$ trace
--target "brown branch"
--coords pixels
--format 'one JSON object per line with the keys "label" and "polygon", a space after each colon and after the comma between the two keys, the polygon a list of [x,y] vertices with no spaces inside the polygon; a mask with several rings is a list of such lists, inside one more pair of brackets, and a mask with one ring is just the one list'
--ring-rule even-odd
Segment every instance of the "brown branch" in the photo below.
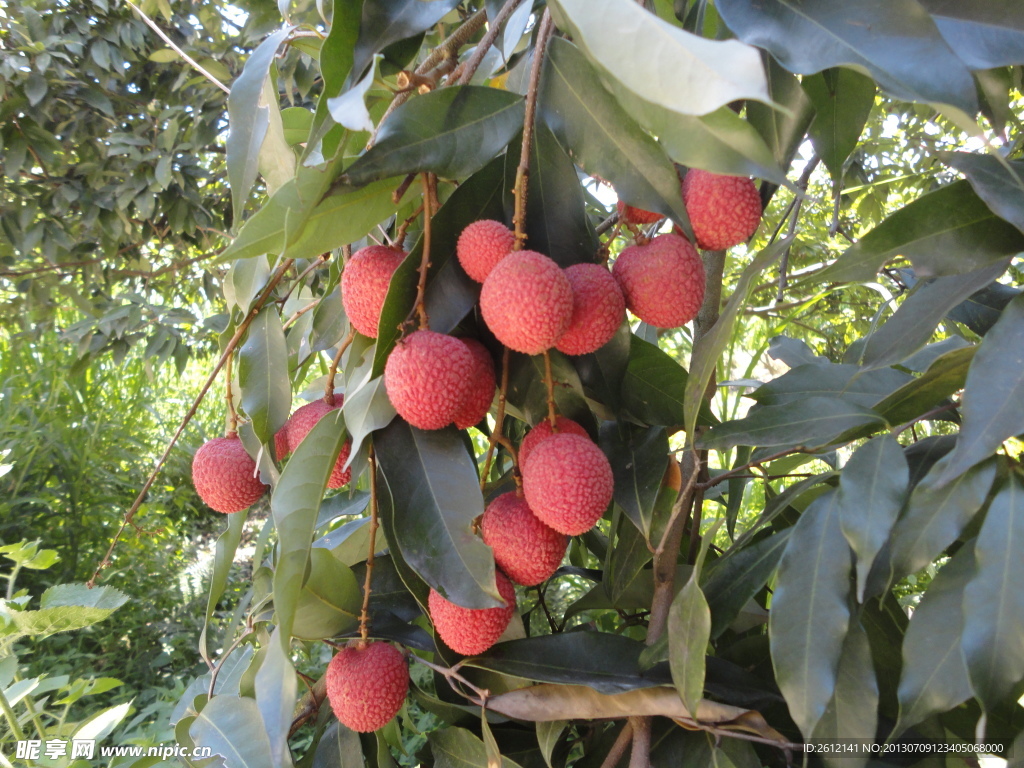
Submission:
{"label": "brown branch", "polygon": [[553,433],[557,433],[557,417],[554,396],[554,386],[552,370],[549,351],[545,350],[543,353],[545,373],[544,377],[547,394],[547,416],[549,424]]}
{"label": "brown branch", "polygon": [[430,265],[431,237],[431,226],[432,208],[431,203],[432,191],[430,185],[429,174],[424,173],[422,177],[423,187],[423,229],[422,242],[423,242],[415,308],[418,319],[419,329],[426,331],[429,327],[429,318],[426,311],[425,302],[425,295],[428,269]]}
{"label": "brown branch", "polygon": [[356,329],[350,329],[349,333],[346,335],[332,361],[325,384],[325,392],[324,399],[329,405],[334,405],[334,395],[336,374],[342,357],[347,348],[351,345],[355,337]]}
{"label": "brown branch", "polygon": [[616,768],[626,751],[632,741],[633,733],[632,719],[628,719],[623,727],[601,765],[600,768]]}
{"label": "brown branch", "polygon": [[495,446],[498,441],[495,436],[502,434],[507,395],[509,372],[510,351],[506,346],[503,351],[502,364],[502,374],[499,389],[499,397],[495,425],[495,430],[490,437],[488,449],[485,457],[484,468],[481,477],[480,483],[481,491],[485,489],[490,470]]}
{"label": "brown branch", "polygon": [[371,593],[371,584],[375,555],[376,533],[378,525],[377,485],[375,453],[372,443],[369,448],[370,496],[370,522],[368,552],[366,563],[363,600],[359,619],[360,647],[365,647],[369,634],[369,605]]}
{"label": "brown branch", "polygon": [[226,383],[225,392],[225,397],[228,414],[228,419],[226,435],[230,437],[237,434],[238,416],[233,402],[232,371],[232,367],[233,355],[229,355],[225,364],[225,379]]}
{"label": "brown branch", "polygon": [[651,726],[651,717],[632,717],[628,719],[632,726],[633,735],[632,746],[629,768],[650,768]]}
{"label": "brown branch", "polygon": [[494,43],[501,28],[505,22],[522,0],[506,0],[496,17],[491,21],[487,32],[475,49],[472,56],[465,65],[457,84],[464,85],[469,83],[482,61],[487,52]]}
{"label": "brown branch", "polygon": [[327,697],[326,686],[326,676],[317,680],[302,698],[297,705],[288,734],[288,738],[292,737],[303,725],[318,714],[319,708]]}

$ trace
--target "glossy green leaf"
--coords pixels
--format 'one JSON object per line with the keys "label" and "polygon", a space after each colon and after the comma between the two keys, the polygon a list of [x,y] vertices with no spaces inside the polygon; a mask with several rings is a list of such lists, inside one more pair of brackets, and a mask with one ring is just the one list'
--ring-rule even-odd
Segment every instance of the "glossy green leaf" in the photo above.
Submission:
{"label": "glossy green leaf", "polygon": [[[291,768],[292,760],[288,745],[288,736],[298,695],[298,679],[291,661],[285,650],[287,643],[279,636],[272,636],[261,665],[255,677],[255,698],[270,745],[270,755],[274,766],[278,768]],[[274,635],[278,635],[281,629],[274,629]]]}
{"label": "glossy green leaf", "polygon": [[976,572],[964,589],[963,612],[964,627],[962,646],[972,687],[985,710],[990,712],[1013,692],[1024,675],[1024,591],[1020,588],[1024,580],[1024,559],[1021,555],[1021,544],[1024,540],[1024,484],[1015,472],[1011,472],[1005,484],[993,498],[975,544]]}
{"label": "glossy green leaf", "polygon": [[1011,301],[1022,293],[1021,289],[1012,287],[995,281],[989,286],[977,292],[946,314],[948,318],[964,324],[972,331],[980,336],[984,336],[998,320],[1003,310]]}
{"label": "glossy green leaf", "polygon": [[768,94],[771,101],[789,111],[774,108],[760,102],[751,101],[746,104],[746,119],[757,131],[770,150],[777,166],[783,170],[789,167],[815,116],[815,107],[802,89],[800,80],[784,69],[772,57],[767,57]]}
{"label": "glossy green leaf", "polygon": [[[306,640],[320,640],[345,633],[357,626],[362,597],[360,586],[350,568],[327,549],[314,545],[310,552],[310,571],[298,600],[292,632],[292,636]],[[363,547],[360,559],[366,559],[367,553]]]}
{"label": "glossy green leaf", "polygon": [[341,92],[351,72],[354,56],[354,50],[360,29],[360,19],[363,0],[335,0],[329,31],[320,48],[320,70],[323,80],[323,90],[318,100],[303,160],[307,160],[312,152],[321,150],[323,137],[334,125],[329,115],[328,100]]}
{"label": "glossy green leaf", "polygon": [[77,729],[72,734],[71,741],[78,740],[90,740],[103,741],[128,714],[132,706],[131,702],[125,702],[121,704],[106,708],[88,717],[78,725]]}
{"label": "glossy green leaf", "polygon": [[[683,396],[688,378],[687,370],[658,347],[632,334],[630,340],[629,358],[622,384],[622,405],[635,417],[646,424],[673,427],[681,426],[687,419],[684,411]],[[715,420],[708,407],[702,401],[699,423],[713,423]]]}
{"label": "glossy green leaf", "polygon": [[334,721],[327,726],[316,747],[312,762],[312,768],[365,768],[364,756],[359,734],[347,728],[339,722]]}
{"label": "glossy green leaf", "polygon": [[[332,118],[339,124],[352,131],[371,132],[375,128],[365,101],[366,94],[372,86],[377,75],[375,58],[373,65],[368,68],[365,76],[351,87],[338,95],[327,99],[327,104]],[[369,7],[375,7],[371,3]]]}
{"label": "glossy green leaf", "polygon": [[853,365],[816,361],[795,366],[784,374],[757,388],[749,396],[763,406],[773,406],[801,402],[810,397],[838,398],[863,407],[871,407],[894,391],[913,382],[913,378],[907,374],[890,368],[865,371]]}
{"label": "glossy green leaf", "polygon": [[784,67],[797,74],[812,74],[831,67],[846,65],[867,70],[883,89],[900,99],[948,104],[972,115],[977,111],[977,101],[970,73],[945,42],[931,18],[915,0],[892,0],[882,3],[835,3],[824,0],[797,3],[790,0],[772,0],[757,4],[734,0],[721,0],[715,5],[728,27],[744,42],[768,50]]}
{"label": "glossy green leaf", "polygon": [[1024,24],[1012,5],[993,4],[982,0],[919,0],[922,6],[930,13],[943,37],[960,58],[972,69],[985,69],[1016,64],[1024,64]]}
{"label": "glossy green leaf", "polygon": [[207,646],[207,637],[216,608],[227,587],[230,571],[234,564],[235,555],[243,534],[247,514],[228,514],[224,531],[217,539],[214,556],[213,567],[207,594],[207,603],[203,627],[199,637],[199,653],[204,658],[210,658]]}
{"label": "glossy green leaf", "polygon": [[489,763],[485,743],[471,732],[463,728],[451,727],[431,732],[428,737],[436,768],[519,768],[518,764],[506,757],[502,757],[499,767]]}
{"label": "glossy green leaf", "polygon": [[875,557],[889,538],[889,534],[903,505],[909,482],[909,469],[901,447],[893,437],[885,435],[874,438],[858,448],[844,467],[840,477],[838,500],[841,528],[856,557],[857,600],[863,602],[866,583]]}
{"label": "glossy green leaf", "polygon": [[627,515],[618,514],[613,519],[614,546],[608,547],[601,583],[570,605],[565,612],[566,618],[588,609],[646,607],[652,594],[653,580],[650,573],[642,569],[653,559],[648,535],[644,533],[639,525]]}
{"label": "glossy green leaf", "polygon": [[595,353],[571,358],[587,395],[614,409],[619,409],[622,398],[622,385],[627,369],[632,339],[628,322],[625,317],[612,339]]}
{"label": "glossy green leaf", "polygon": [[[544,361],[542,356],[529,356],[514,352],[510,356],[507,413],[534,425],[547,416],[547,390],[544,381]],[[554,350],[549,350],[551,363],[555,402],[557,412],[575,420],[586,426],[592,418],[583,396],[582,384],[568,357]]]}
{"label": "glossy green leaf", "polygon": [[958,274],[976,270],[1024,250],[1024,235],[1010,224],[995,215],[973,191],[967,181],[958,181],[923,196],[897,211],[848,249],[831,265],[817,275],[815,279],[839,282],[872,280],[876,272],[891,258],[900,255],[910,259],[919,277]]}
{"label": "glossy green leaf", "polygon": [[873,408],[892,424],[904,423],[938,406],[942,400],[962,389],[968,370],[977,348],[972,346],[952,350],[935,359],[924,373],[880,400]]}
{"label": "glossy green leaf", "polygon": [[458,432],[453,429],[430,431],[415,429],[399,418],[374,436],[374,444],[381,470],[388,484],[393,503],[395,538],[404,558],[426,583],[451,601],[468,608],[492,608],[503,604],[494,582],[494,560],[491,551],[472,531],[473,520],[483,514],[484,506],[473,459],[466,451]]}
{"label": "glossy green leaf", "polygon": [[947,482],[996,451],[1004,440],[1024,432],[1024,411],[1019,406],[1024,396],[1024,346],[1020,343],[1024,335],[1024,298],[1018,297],[1005,308],[1000,319],[986,335],[970,365],[962,400],[963,423],[957,445],[947,464],[940,483]]}
{"label": "glossy green leaf", "polygon": [[213,755],[223,756],[225,763],[233,768],[278,768],[271,755],[271,745],[255,700],[237,696],[221,695],[213,697],[196,717],[189,729],[189,735],[196,744],[211,748]]}
{"label": "glossy green leaf", "polygon": [[128,601],[128,596],[113,587],[105,585],[90,589],[84,584],[60,584],[49,588],[42,594],[39,610],[14,610],[14,602],[7,603],[4,618],[11,624],[4,633],[30,635],[41,639],[60,632],[82,629],[103,620]]}
{"label": "glossy green leaf", "polygon": [[639,429],[612,422],[607,422],[601,427],[600,442],[602,449],[609,458],[614,474],[615,502],[624,510],[631,520],[646,536],[650,536],[653,510],[667,465],[669,454],[668,438],[664,428]]}
{"label": "glossy green leaf", "polygon": [[408,101],[396,110],[383,125],[373,147],[351,165],[341,177],[342,183],[356,187],[396,175],[428,170],[446,178],[463,178],[480,169],[506,146],[522,127],[524,106],[523,99],[515,94],[481,86],[457,86],[438,90]]}
{"label": "glossy green leaf", "polygon": [[814,107],[814,118],[810,128],[810,138],[815,150],[836,182],[841,181],[846,160],[856,147],[874,102],[876,87],[871,79],[851,69],[835,68],[802,78],[802,85]]}
{"label": "glossy green leaf", "polygon": [[288,418],[291,402],[291,385],[288,375],[288,358],[286,344],[280,316],[276,306],[264,307],[250,325],[246,338],[238,352],[238,379],[241,392],[241,404],[261,442],[269,443]]}
{"label": "glossy green leaf", "polygon": [[549,722],[537,722],[536,725],[537,740],[540,747],[541,753],[548,768],[554,768],[552,761],[552,754],[562,733],[569,724],[568,721],[551,721]]}
{"label": "glossy green leaf", "polygon": [[838,492],[830,490],[814,501],[794,527],[780,565],[770,609],[769,630],[772,660],[776,671],[776,680],[787,702],[791,716],[806,737],[810,737],[824,714],[836,688],[839,661],[850,618],[848,603],[852,554],[841,530]]}
{"label": "glossy green leaf", "polygon": [[903,669],[899,686],[900,717],[893,735],[899,734],[931,716],[954,708],[973,695],[961,644],[964,627],[964,588],[974,576],[976,569],[973,546],[964,546],[938,573],[929,585],[912,616],[903,641]]}
{"label": "glossy green leaf", "polygon": [[996,215],[1016,226],[1019,230],[1024,231],[1024,161],[1008,161],[998,156],[961,152],[955,152],[942,155],[944,162],[964,174],[975,192]]}

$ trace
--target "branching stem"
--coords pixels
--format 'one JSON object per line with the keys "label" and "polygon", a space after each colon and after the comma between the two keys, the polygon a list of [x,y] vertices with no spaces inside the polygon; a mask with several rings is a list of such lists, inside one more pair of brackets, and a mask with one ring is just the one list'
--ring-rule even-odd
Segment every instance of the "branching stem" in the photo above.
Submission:
{"label": "branching stem", "polygon": [[372,443],[369,450],[370,494],[370,522],[368,550],[361,612],[359,617],[360,647],[365,647],[369,634],[369,605],[371,593],[371,582],[375,556],[376,534],[378,526],[378,501],[375,452]]}
{"label": "branching stem", "polygon": [[334,404],[335,394],[334,396],[336,374],[344,353],[352,343],[355,337],[355,330],[351,329],[339,346],[330,366],[325,384],[325,401],[330,405]]}
{"label": "branching stem", "polygon": [[505,346],[502,358],[502,373],[499,388],[499,398],[494,431],[490,437],[488,449],[485,458],[484,467],[481,477],[480,483],[481,491],[485,489],[490,472],[495,446],[498,441],[496,436],[502,435],[507,395],[510,350]]}
{"label": "branching stem", "polygon": [[431,241],[432,193],[429,174],[422,174],[423,190],[423,243],[415,307],[415,311],[418,318],[418,326],[421,331],[429,328],[429,320],[425,305],[425,295],[428,271],[430,264]]}

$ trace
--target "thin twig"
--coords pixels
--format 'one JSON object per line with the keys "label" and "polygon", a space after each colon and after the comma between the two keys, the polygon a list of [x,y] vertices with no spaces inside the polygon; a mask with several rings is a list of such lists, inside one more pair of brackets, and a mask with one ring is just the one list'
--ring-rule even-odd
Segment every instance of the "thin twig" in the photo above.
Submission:
{"label": "thin twig", "polygon": [[898,436],[908,429],[912,428],[916,424],[922,421],[928,420],[942,413],[959,408],[961,403],[954,401],[934,408],[893,430],[891,434],[894,438]]}
{"label": "thin twig", "polygon": [[356,331],[352,328],[341,343],[337,352],[332,361],[325,384],[325,401],[330,405],[334,404],[334,396],[336,374],[342,357],[344,353],[354,340]]}
{"label": "thin twig", "polygon": [[482,61],[487,52],[496,40],[502,26],[522,0],[506,0],[496,17],[491,21],[487,32],[475,49],[472,56],[465,65],[457,84],[464,85],[469,83]]}
{"label": "thin twig", "polygon": [[557,433],[557,418],[554,397],[554,387],[552,369],[549,351],[545,350],[543,354],[545,371],[545,383],[547,391],[547,416],[549,424],[553,433]]}
{"label": "thin twig", "polygon": [[480,482],[481,491],[485,489],[490,471],[495,446],[498,441],[495,437],[496,434],[502,434],[507,395],[509,372],[510,351],[506,346],[503,351],[502,362],[502,374],[499,389],[499,397],[496,415],[495,428],[490,438]]}
{"label": "thin twig", "polygon": [[419,330],[425,330],[429,329],[429,319],[425,305],[425,295],[428,270],[430,266],[431,236],[431,222],[432,212],[429,174],[425,173],[422,175],[423,189],[423,221],[422,250],[415,309],[418,318]]}
{"label": "thin twig", "polygon": [[232,367],[233,355],[227,358],[225,365],[225,397],[228,414],[228,421],[227,425],[226,436],[231,437],[237,434],[238,417],[235,408],[233,400]]}
{"label": "thin twig", "polygon": [[633,731],[631,720],[627,720],[601,765],[600,768],[616,768],[626,751],[632,741]]}
{"label": "thin twig", "polygon": [[372,443],[369,448],[370,496],[369,509],[370,507],[369,539],[362,607],[359,619],[360,647],[365,647],[369,634],[369,605],[371,593],[371,584],[375,555],[376,533],[378,524],[377,484],[375,455]]}
{"label": "thin twig", "polygon": [[633,729],[632,747],[629,768],[650,768],[651,729],[651,717],[630,717]]}
{"label": "thin twig", "polygon": [[283,323],[282,330],[286,330],[296,323],[302,316],[313,310],[321,303],[322,299],[315,299],[305,306],[295,312]]}

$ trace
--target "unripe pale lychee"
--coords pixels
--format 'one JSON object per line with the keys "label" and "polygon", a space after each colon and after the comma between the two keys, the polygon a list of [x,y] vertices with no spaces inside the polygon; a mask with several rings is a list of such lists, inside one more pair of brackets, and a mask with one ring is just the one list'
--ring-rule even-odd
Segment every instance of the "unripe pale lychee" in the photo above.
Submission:
{"label": "unripe pale lychee", "polygon": [[581,355],[597,351],[611,339],[622,322],[625,311],[625,300],[619,285],[606,268],[597,264],[584,263],[570,266],[565,271],[573,291],[573,311],[570,325],[555,346],[558,350],[569,355]]}
{"label": "unripe pale lychee", "polygon": [[408,693],[409,683],[408,667],[402,652],[386,642],[372,642],[360,649],[354,641],[335,655],[327,667],[325,678],[327,694],[333,711],[340,722],[351,730],[359,732],[372,732],[384,727],[400,710]]}
{"label": "unripe pale lychee", "polygon": [[459,429],[466,429],[477,424],[485,417],[492,403],[496,386],[495,368],[490,353],[481,343],[473,339],[462,338],[461,340],[471,353],[473,360],[473,370],[471,374],[467,393],[454,418],[455,426]]}
{"label": "unripe pale lychee", "polygon": [[344,308],[351,324],[358,332],[371,338],[377,338],[379,318],[387,293],[391,278],[407,254],[402,251],[385,246],[375,245],[360,249],[346,263],[341,282],[341,296]]}
{"label": "unripe pale lychee", "polygon": [[514,252],[498,263],[485,281],[481,292],[480,303],[485,322],[501,343],[513,350],[530,355],[540,354],[554,345],[569,326],[572,315],[572,290],[568,279],[555,262],[540,253],[525,250]]}
{"label": "unripe pale lychee", "polygon": [[488,505],[481,520],[481,531],[483,542],[492,548],[497,565],[514,581],[525,586],[534,586],[546,580],[557,570],[563,559],[568,543],[568,537],[556,531],[538,519],[530,509],[526,501],[514,492],[509,492],[498,497]]}
{"label": "unripe pale lychee", "polygon": [[[521,443],[518,454],[518,460],[521,470],[525,467],[529,456],[539,443],[554,434],[549,421],[545,419],[532,428]],[[563,433],[576,434],[589,440],[589,435],[581,425],[566,417],[558,415],[556,419],[558,434]]]}
{"label": "unripe pale lychee", "polygon": [[479,220],[470,224],[463,230],[458,239],[456,249],[458,261],[468,275],[476,282],[483,283],[494,267],[513,250],[516,235],[502,223],[492,220]]}
{"label": "unripe pale lychee", "polygon": [[523,470],[523,490],[529,507],[539,519],[557,531],[569,535],[578,535],[587,531],[601,518],[613,495],[613,476],[610,464],[598,446],[588,439],[574,434],[559,433],[544,440],[534,449],[529,463]]}
{"label": "unripe pale lychee", "polygon": [[760,197],[753,181],[746,177],[720,175],[697,169],[691,169],[684,178],[682,185],[683,200],[699,247],[706,250],[724,250],[747,240],[758,227],[762,212]]}
{"label": "unripe pale lychee", "polygon": [[496,570],[495,574],[498,591],[507,604],[503,607],[480,609],[468,609],[450,602],[433,589],[429,592],[428,607],[431,620],[437,633],[448,646],[460,654],[468,656],[482,653],[495,644],[508,626],[516,607],[515,590],[507,576]]}
{"label": "unripe pale lychee", "polygon": [[616,259],[612,273],[622,289],[627,307],[644,322],[657,327],[672,328],[684,325],[696,316],[703,301],[705,289],[705,275],[702,261],[696,250],[688,240],[676,234],[664,234],[655,238],[645,245],[636,245],[625,248]]}
{"label": "unripe pale lychee", "polygon": [[[334,405],[330,405],[323,399],[311,402],[298,408],[289,418],[284,428],[286,442],[289,453],[295,450],[320,419],[332,411],[342,407],[344,399],[342,395],[336,395]],[[345,469],[351,450],[351,440],[347,439],[341,449],[328,481],[328,487],[334,489],[339,488],[347,484],[351,478],[351,468]]]}
{"label": "unripe pale lychee", "polygon": [[628,224],[639,225],[654,223],[664,218],[662,214],[631,206],[620,200],[617,204],[617,208],[621,221]]}
{"label": "unripe pale lychee", "polygon": [[429,330],[419,330],[398,341],[385,364],[384,381],[388,396],[398,413],[411,425],[426,430],[442,429],[452,422],[466,398],[474,368],[473,354],[462,340]]}
{"label": "unripe pale lychee", "polygon": [[256,471],[256,463],[247,452],[237,435],[213,439],[203,444],[195,453],[192,464],[192,478],[195,489],[206,504],[216,511],[224,513],[234,513],[248,508],[262,496],[267,487],[260,480]]}

